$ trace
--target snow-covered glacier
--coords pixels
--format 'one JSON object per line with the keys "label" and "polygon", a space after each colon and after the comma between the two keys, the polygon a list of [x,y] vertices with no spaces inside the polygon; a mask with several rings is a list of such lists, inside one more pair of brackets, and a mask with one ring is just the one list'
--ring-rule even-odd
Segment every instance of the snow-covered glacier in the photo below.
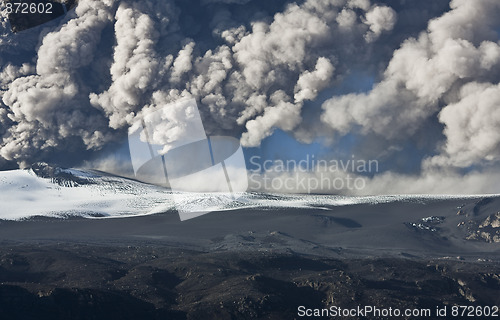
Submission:
{"label": "snow-covered glacier", "polygon": [[372,204],[402,201],[425,202],[449,198],[466,198],[479,196],[427,195],[396,195],[353,197],[334,195],[274,194],[254,192],[240,193],[233,200],[230,195],[209,193],[176,193],[175,198],[169,189],[125,178],[87,169],[65,169],[43,165],[39,165],[30,169],[4,171],[0,171],[0,220],[19,220],[37,216],[57,217],[64,218],[74,216],[90,218],[107,218],[126,217],[159,213],[175,213],[177,209],[189,210],[222,211],[245,209],[271,210],[278,208],[293,208],[330,210],[334,207],[359,204]]}

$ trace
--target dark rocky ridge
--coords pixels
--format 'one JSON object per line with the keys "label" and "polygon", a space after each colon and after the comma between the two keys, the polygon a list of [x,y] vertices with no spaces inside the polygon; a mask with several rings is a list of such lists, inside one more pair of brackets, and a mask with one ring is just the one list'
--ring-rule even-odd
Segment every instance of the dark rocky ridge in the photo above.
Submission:
{"label": "dark rocky ridge", "polygon": [[68,170],[42,162],[39,162],[32,165],[31,169],[35,175],[41,178],[50,179],[52,183],[67,187],[76,187],[80,185],[93,184],[92,180],[84,177],[80,177],[72,173]]}
{"label": "dark rocky ridge", "polygon": [[21,245],[4,243],[0,250],[0,313],[7,319],[297,319],[297,308],[301,305],[311,308],[327,308],[332,305],[347,308],[368,305],[397,308],[430,308],[434,310],[436,306],[468,305],[491,306],[500,304],[500,267],[495,262],[469,262],[439,259],[417,260],[410,258],[386,258],[332,259],[286,253],[260,252],[247,253],[225,252],[199,252],[147,245],[139,246],[106,246],[71,244]]}
{"label": "dark rocky ridge", "polygon": [[[464,219],[458,223],[457,227],[465,233],[465,240],[476,241],[491,243],[496,243],[500,242],[500,212],[498,206],[494,204],[494,198],[484,198],[471,205],[462,207],[456,214]],[[488,215],[481,215],[481,211],[486,212]]]}
{"label": "dark rocky ridge", "polygon": [[473,240],[484,241],[488,243],[500,242],[500,212],[495,213],[497,214],[492,214],[482,221],[478,221],[470,220],[465,223],[465,222],[460,226],[466,226],[468,234],[466,238],[468,240]]}

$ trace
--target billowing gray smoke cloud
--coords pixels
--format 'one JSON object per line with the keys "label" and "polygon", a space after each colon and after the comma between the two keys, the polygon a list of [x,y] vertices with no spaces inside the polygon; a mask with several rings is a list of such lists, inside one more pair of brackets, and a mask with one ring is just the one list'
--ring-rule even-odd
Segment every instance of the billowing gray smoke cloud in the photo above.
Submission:
{"label": "billowing gray smoke cloud", "polygon": [[[423,176],[432,171],[436,177],[442,175],[442,170],[466,168],[474,165],[478,168],[498,165],[500,153],[500,127],[498,107],[500,100],[499,82],[500,60],[499,26],[500,2],[492,0],[468,1],[454,0],[451,4],[451,11],[431,21],[426,32],[422,32],[418,37],[406,40],[394,54],[380,82],[368,93],[346,95],[332,98],[324,103],[322,119],[335,134],[342,136],[359,128],[359,135],[375,136],[391,145],[410,139],[427,123],[436,117],[443,126],[443,141],[436,139],[435,150],[429,151],[438,155],[425,157],[422,164]],[[394,181],[403,178],[393,177]]]}
{"label": "billowing gray smoke cloud", "polygon": [[[257,146],[277,128],[293,133],[300,141],[310,141],[316,137],[338,138],[348,134],[355,134],[390,150],[402,150],[400,146],[434,122],[442,134],[429,143],[431,149],[422,164],[422,177],[435,169],[442,176],[455,168],[466,168],[472,165],[495,165],[499,156],[499,117],[497,113],[500,54],[497,31],[500,4],[495,0],[453,0],[447,13],[429,22],[427,29],[418,36],[412,26],[426,27],[429,18],[441,12],[434,0],[431,5],[413,3],[410,9],[393,1],[347,0],[307,0],[296,3],[283,0],[260,8],[251,0],[202,0],[188,7],[185,1],[163,0],[134,1],[128,0],[81,0],[76,9],[61,20],[14,35],[9,32],[7,18],[1,16],[0,53],[0,159],[15,161],[22,166],[34,161],[51,159],[62,151],[98,150],[124,137],[129,126],[145,116],[182,97],[193,97],[197,99],[208,134],[224,133],[239,136],[244,146]],[[365,70],[380,80],[370,92],[338,95],[326,101],[319,113],[313,106],[320,92],[327,92],[343,82],[348,75],[357,70]],[[393,176],[389,173],[382,176],[390,180]],[[401,21],[411,16],[416,21]],[[375,156],[366,150],[366,157]],[[156,136],[165,137],[160,131]]]}
{"label": "billowing gray smoke cloud", "polygon": [[[301,5],[291,4],[274,16],[247,19],[249,23],[240,24],[227,14],[223,5],[217,4],[221,9],[210,18],[216,45],[205,51],[195,40],[182,34],[182,13],[173,1],[104,1],[86,0],[79,3],[75,12],[51,32],[41,31],[36,62],[19,68],[9,64],[4,67],[2,80],[4,84],[2,118],[3,127],[7,127],[0,154],[3,158],[20,162],[33,160],[46,150],[57,149],[76,137],[87,149],[97,149],[114,139],[115,130],[125,128],[145,114],[181,97],[193,96],[201,103],[208,131],[226,130],[237,133],[243,131],[242,142],[248,146],[256,146],[277,127],[290,132],[299,125],[304,101],[314,99],[321,90],[329,86],[335,77],[336,65],[343,65],[342,58],[352,47],[349,43],[366,46],[386,31],[390,31],[396,20],[396,13],[388,6],[372,4],[368,1],[330,1],[308,0]],[[114,43],[101,38],[106,28],[114,27]],[[113,56],[101,57],[107,50],[106,46],[113,46]],[[91,72],[100,72],[101,76],[88,77]]]}
{"label": "billowing gray smoke cloud", "polygon": [[0,152],[0,156],[8,160],[17,160],[22,165],[25,160],[32,160],[48,149],[65,148],[74,136],[79,137],[81,143],[88,148],[98,147],[104,143],[109,130],[105,119],[97,112],[89,112],[89,104],[84,92],[85,84],[79,77],[78,70],[89,66],[93,61],[95,52],[99,43],[101,30],[111,21],[110,7],[111,3],[99,1],[85,1],[76,8],[75,19],[69,20],[56,31],[46,34],[41,41],[35,66],[24,64],[19,68],[7,63],[1,74],[2,92],[2,101],[7,107],[2,109],[1,118],[2,127],[11,124],[4,135]]}
{"label": "billowing gray smoke cloud", "polygon": [[[169,42],[168,36],[157,31],[160,24],[169,31],[175,18],[168,16],[172,6],[167,4],[154,5],[120,3],[116,13],[115,31],[117,40],[111,72],[113,82],[105,92],[90,95],[91,102],[95,107],[103,109],[109,117],[111,127],[117,128],[130,123],[143,114],[184,96],[195,96],[208,112],[210,130],[244,128],[242,139],[243,145],[256,146],[277,127],[290,132],[301,123],[301,109],[305,100],[313,100],[321,90],[328,86],[334,76],[335,64],[338,59],[331,47],[342,47],[345,36],[336,37],[331,35],[347,33],[350,40],[360,43],[373,41],[384,31],[391,30],[397,16],[390,7],[373,5],[366,1],[337,1],[329,2],[310,0],[301,5],[291,4],[281,13],[276,14],[271,22],[253,21],[249,27],[242,25],[219,31],[222,44],[211,50],[200,52],[193,39],[184,38],[182,48],[173,54],[159,50],[163,42]],[[230,17],[217,14],[211,24],[216,26],[237,25]],[[161,12],[162,21],[153,18],[155,12]],[[351,19],[346,23],[344,15],[350,15]]]}
{"label": "billowing gray smoke cloud", "polygon": [[496,78],[500,64],[500,48],[498,44],[498,35],[493,27],[500,25],[497,18],[500,11],[500,4],[496,1],[481,0],[476,2],[464,1],[452,1],[453,10],[430,22],[427,32],[421,33],[417,39],[410,38],[397,50],[384,74],[384,78],[373,90],[366,94],[352,94],[334,98],[324,104],[325,112],[322,119],[336,131],[342,134],[349,132],[354,125],[361,125],[363,133],[374,133],[391,138],[412,135],[418,127],[444,105],[452,101],[457,101],[458,90],[466,83],[474,81],[485,82]]}

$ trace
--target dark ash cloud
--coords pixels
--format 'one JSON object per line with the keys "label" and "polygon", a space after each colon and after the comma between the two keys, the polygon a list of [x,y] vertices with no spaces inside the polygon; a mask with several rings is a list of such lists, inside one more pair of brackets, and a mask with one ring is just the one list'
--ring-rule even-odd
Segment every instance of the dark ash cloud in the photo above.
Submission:
{"label": "dark ash cloud", "polygon": [[[182,97],[197,98],[208,134],[229,134],[240,137],[243,146],[257,146],[277,128],[292,134],[300,141],[309,142],[319,137],[328,137],[334,149],[336,141],[346,135],[357,135],[360,145],[369,141],[378,148],[367,148],[361,156],[374,157],[383,154],[395,157],[411,141],[424,149],[417,181],[433,175],[437,177],[460,177],[459,170],[473,167],[481,175],[483,166],[489,170],[498,164],[500,139],[498,118],[500,51],[498,36],[500,5],[497,0],[408,1],[333,0],[277,1],[271,5],[260,1],[211,0],[193,1],[191,6],[184,1],[154,1],[82,0],[65,18],[12,35],[6,16],[0,17],[0,159],[4,163],[13,161],[24,167],[35,161],[78,161],[65,153],[79,154],[82,161],[89,154],[126,138],[126,129],[135,121]],[[319,108],[313,105],[321,92],[328,92],[360,69],[372,75],[376,82],[370,92],[333,95]],[[430,127],[442,134],[421,143],[416,136]],[[407,179],[390,170],[383,179]]]}

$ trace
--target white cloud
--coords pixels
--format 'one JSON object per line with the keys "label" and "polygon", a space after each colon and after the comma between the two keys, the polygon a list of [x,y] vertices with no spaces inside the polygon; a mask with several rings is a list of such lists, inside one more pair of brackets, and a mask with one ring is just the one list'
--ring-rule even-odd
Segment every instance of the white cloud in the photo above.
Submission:
{"label": "white cloud", "polygon": [[369,43],[375,40],[385,31],[391,31],[396,23],[397,15],[395,11],[391,8],[386,6],[375,6],[366,13],[365,19],[365,23],[369,26],[370,30],[365,36],[365,38]]}

